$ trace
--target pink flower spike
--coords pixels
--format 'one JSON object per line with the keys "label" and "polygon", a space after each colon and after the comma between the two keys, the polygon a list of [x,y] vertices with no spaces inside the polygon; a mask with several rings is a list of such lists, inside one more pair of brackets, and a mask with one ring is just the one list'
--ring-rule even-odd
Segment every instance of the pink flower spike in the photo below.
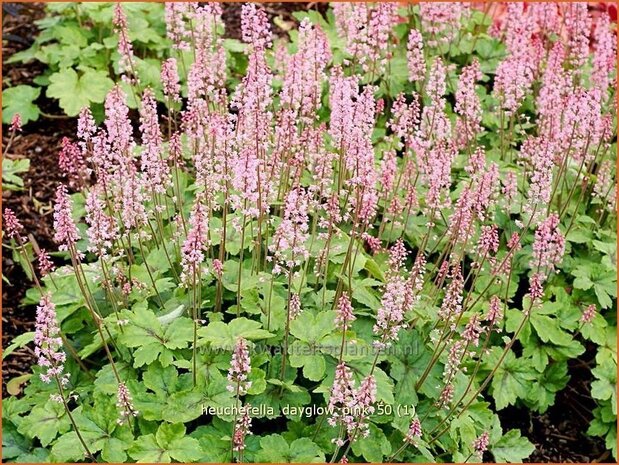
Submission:
{"label": "pink flower spike", "polygon": [[22,128],[22,119],[20,114],[19,113],[15,113],[11,121],[10,127],[10,131],[15,132],[21,132]]}
{"label": "pink flower spike", "polygon": [[350,323],[356,319],[354,315],[353,308],[348,294],[343,293],[339,299],[338,304],[336,311],[335,325],[339,330],[343,331],[347,331],[350,327]]}
{"label": "pink flower spike", "polygon": [[233,444],[233,450],[237,452],[245,450],[245,439],[247,435],[251,435],[250,427],[252,422],[249,413],[249,405],[247,405],[240,408],[240,415],[234,427],[234,431],[232,440]]}
{"label": "pink flower spike", "polygon": [[110,144],[112,153],[121,162],[128,163],[127,159],[135,144],[133,140],[133,130],[129,116],[129,109],[126,103],[126,94],[118,84],[107,94],[105,102],[105,113],[106,117],[105,124],[107,131],[107,140]]}
{"label": "pink flower spike", "polygon": [[189,221],[190,228],[181,250],[182,260],[181,262],[182,272],[180,277],[182,286],[188,286],[194,284],[194,277],[201,271],[200,268],[204,260],[204,252],[208,244],[208,217],[206,209],[202,202],[202,197],[200,194],[195,201]]}
{"label": "pink flower spike", "polygon": [[543,297],[544,289],[543,285],[545,280],[545,276],[541,273],[534,273],[531,277],[529,283],[529,295],[531,299],[534,303]]}
{"label": "pink flower spike", "polygon": [[50,293],[43,295],[37,308],[36,317],[34,342],[35,346],[35,354],[38,358],[37,365],[43,369],[40,375],[42,381],[49,384],[53,378],[58,378],[62,384],[68,383],[68,377],[63,376],[64,366],[66,356],[62,349],[62,339],[60,336],[60,330],[57,319],[55,306],[51,300]]}
{"label": "pink flower spike", "polygon": [[422,430],[421,423],[418,417],[415,417],[411,422],[407,433],[404,439],[405,442],[413,443],[416,438],[420,438],[422,435]]}
{"label": "pink flower spike", "polygon": [[481,457],[483,454],[487,449],[489,445],[489,436],[488,432],[483,432],[473,443],[473,448],[477,454]]}
{"label": "pink flower spike", "polygon": [[252,384],[248,379],[249,374],[251,371],[249,348],[247,341],[243,338],[238,338],[232,355],[231,364],[227,375],[228,383],[227,390],[239,395],[245,395]]}
{"label": "pink flower spike", "polygon": [[462,334],[463,339],[468,342],[472,345],[476,347],[479,345],[479,339],[482,333],[483,333],[483,329],[479,321],[478,315],[473,315],[467,324]]}
{"label": "pink flower spike", "polygon": [[407,325],[404,317],[407,310],[406,306],[408,302],[407,282],[401,275],[394,274],[388,278],[382,299],[381,304],[377,312],[376,323],[373,328],[374,334],[379,337],[379,340],[374,342],[374,346],[379,349],[384,349],[390,347],[393,342],[398,340],[398,332]]}
{"label": "pink flower spike", "polygon": [[499,245],[499,241],[498,232],[496,225],[492,225],[488,226],[484,225],[482,227],[478,245],[479,252],[482,256],[490,253],[491,252],[496,253],[498,249]]}
{"label": "pink flower spike", "polygon": [[307,249],[306,242],[309,236],[309,198],[307,193],[304,189],[299,187],[290,191],[286,197],[283,220],[275,231],[272,244],[269,248],[280,266],[284,265],[286,269],[290,270],[301,263],[309,257],[309,252]]}
{"label": "pink flower spike", "polygon": [[95,121],[89,108],[87,107],[83,107],[79,114],[77,125],[77,136],[79,140],[80,147],[84,156],[87,149],[87,144],[91,142],[93,137],[96,133],[97,129]]}
{"label": "pink flower spike", "polygon": [[380,239],[371,235],[366,232],[364,232],[361,237],[365,242],[372,252],[374,255],[382,250],[382,244]]}
{"label": "pink flower spike", "polygon": [[475,139],[477,135],[481,130],[482,110],[480,100],[476,93],[475,85],[483,76],[480,70],[479,62],[476,59],[472,64],[463,68],[456,92],[456,100],[455,111],[459,116],[456,127],[456,132],[459,138],[459,145],[463,147]]}
{"label": "pink flower spike", "polygon": [[79,145],[73,142],[68,137],[63,137],[61,144],[62,147],[59,153],[58,165],[68,179],[71,186],[81,186],[88,177],[86,163]]}
{"label": "pink flower spike", "polygon": [[376,401],[377,386],[374,375],[369,375],[363,379],[359,387],[354,393],[353,411],[355,412],[355,421],[349,430],[349,434],[357,431],[360,436],[366,438],[369,434],[369,426],[368,417],[375,412],[373,405]]}
{"label": "pink flower spike", "polygon": [[180,102],[180,86],[177,66],[177,62],[175,58],[170,58],[162,63],[161,72],[161,80],[162,82],[164,95],[172,101]]}
{"label": "pink flower spike", "polygon": [[49,255],[45,249],[41,249],[37,255],[38,266],[41,276],[45,276],[54,271],[55,270],[55,266],[51,260]]}
{"label": "pink flower spike", "polygon": [[353,424],[354,419],[350,411],[354,403],[354,383],[352,371],[344,362],[340,362],[336,367],[334,380],[330,395],[328,406],[331,415],[327,421],[333,427],[340,425],[344,426],[348,430]]}
{"label": "pink flower spike", "polygon": [[420,13],[422,24],[422,29],[427,36],[433,38],[427,43],[431,47],[436,47],[442,44],[449,43],[460,28],[460,21],[461,17],[466,11],[466,4],[462,2],[420,2]]}
{"label": "pink flower spike", "polygon": [[462,307],[464,284],[464,280],[460,268],[458,267],[452,270],[452,280],[447,288],[443,302],[439,310],[439,317],[451,320],[462,312]]}
{"label": "pink flower spike", "polygon": [[166,30],[168,38],[173,42],[173,48],[180,50],[189,50],[190,47],[188,42],[190,33],[187,26],[185,17],[193,6],[192,4],[183,2],[165,2],[165,14]]}
{"label": "pink flower spike", "polygon": [[118,386],[117,397],[117,405],[119,412],[119,417],[117,423],[120,425],[127,423],[130,416],[137,417],[139,412],[134,408],[133,404],[133,400],[131,395],[125,383],[120,382]]}
{"label": "pink flower spike", "polygon": [[561,260],[565,250],[565,239],[559,228],[559,216],[555,213],[553,213],[539,225],[535,233],[535,240],[533,246],[533,259],[530,266],[534,269],[547,267],[549,271],[553,271],[555,267]]}
{"label": "pink flower spike", "polygon": [[256,49],[264,49],[269,48],[272,44],[272,34],[268,18],[266,12],[262,6],[258,6],[253,3],[247,3],[242,5],[241,18],[241,23],[242,37],[243,41],[251,45]]}
{"label": "pink flower spike", "polygon": [[407,59],[409,74],[409,80],[413,82],[421,81],[425,78],[426,70],[426,65],[423,50],[423,41],[421,33],[414,29],[410,30],[407,43]]}
{"label": "pink flower spike", "polygon": [[[128,36],[128,28],[127,19],[122,6],[121,2],[117,2],[114,8],[113,24],[115,32],[118,34],[118,50],[121,56],[120,63],[121,72],[133,71],[132,67],[133,57],[133,50],[131,42]],[[134,80],[137,76],[133,76]]]}
{"label": "pink flower spike", "polygon": [[81,238],[80,234],[72,217],[72,203],[65,185],[62,184],[57,187],[54,208],[54,239],[59,245],[59,250],[67,251]]}
{"label": "pink flower spike", "polygon": [[9,238],[17,239],[18,241],[22,241],[23,239],[21,235],[24,229],[23,225],[21,223],[17,218],[13,210],[9,208],[5,208],[4,213],[4,228]]}
{"label": "pink flower spike", "polygon": [[101,199],[99,189],[95,188],[89,192],[85,202],[86,214],[85,221],[89,226],[86,233],[89,240],[89,250],[94,253],[104,257],[117,239],[119,234],[119,230],[115,216],[108,215],[105,211],[105,202]]}
{"label": "pink flower spike", "polygon": [[223,263],[218,259],[214,259],[212,263],[213,271],[216,276],[220,279],[222,278],[223,274]]}
{"label": "pink flower spike", "polygon": [[596,305],[592,304],[588,306],[587,306],[582,315],[580,319],[580,322],[584,324],[588,324],[592,322],[597,313]]}
{"label": "pink flower spike", "polygon": [[389,259],[388,261],[391,272],[398,272],[403,266],[405,262],[408,252],[406,248],[402,239],[398,239],[394,245],[389,249]]}
{"label": "pink flower spike", "polygon": [[142,170],[145,175],[145,181],[154,192],[164,195],[170,182],[170,171],[166,160],[162,158],[163,146],[163,140],[158,121],[157,105],[154,93],[151,88],[146,88],[143,93],[142,103],[142,107],[140,111],[140,130],[142,134],[142,142],[143,150],[141,156],[141,166]]}
{"label": "pink flower spike", "polygon": [[289,308],[290,310],[289,311],[290,319],[293,320],[295,319],[301,314],[302,310],[301,304],[300,297],[298,293],[293,293],[290,298]]}
{"label": "pink flower spike", "polygon": [[485,321],[487,321],[490,326],[499,326],[503,318],[503,314],[500,297],[493,295],[490,299],[490,304],[489,309],[485,317]]}

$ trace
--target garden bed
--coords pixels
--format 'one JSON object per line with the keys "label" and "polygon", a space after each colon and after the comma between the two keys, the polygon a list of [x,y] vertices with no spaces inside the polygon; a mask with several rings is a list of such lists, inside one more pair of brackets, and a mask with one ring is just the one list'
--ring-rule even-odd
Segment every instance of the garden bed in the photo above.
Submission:
{"label": "garden bed", "polygon": [[[557,394],[555,403],[543,414],[534,413],[523,407],[509,407],[498,412],[504,429],[516,428],[535,445],[536,451],[528,458],[529,462],[606,462],[613,460],[602,439],[589,437],[586,432],[595,404],[591,398],[591,367],[596,354],[592,344],[583,355],[569,363],[570,380],[565,388]],[[57,155],[63,137],[75,137],[76,119],[61,116],[61,111],[55,101],[42,97],[37,101],[44,112],[57,118],[42,118],[36,122],[27,124],[13,142],[7,158],[30,158],[30,170],[22,174],[25,188],[21,191],[3,191],[3,208],[8,207],[15,211],[27,231],[41,248],[55,250],[52,226],[53,200],[58,183],[64,180],[57,167]],[[20,306],[26,290],[32,286],[19,265],[13,261],[7,249],[3,249],[3,274],[11,284],[3,284],[2,343],[5,349],[14,337],[34,328],[35,306]],[[2,5],[12,10],[4,13],[3,61],[28,46],[37,34],[32,22],[44,16],[43,3],[34,3],[27,6]],[[35,358],[32,350],[26,347],[17,350],[3,362],[3,397],[7,396],[6,385],[9,380],[29,372]],[[303,8],[325,10],[323,5],[295,3],[269,4],[266,9],[270,19],[280,18],[284,29],[299,24],[290,13]],[[42,66],[36,63],[3,66],[5,80],[9,79],[10,85],[27,84],[42,71]],[[239,38],[240,24],[239,5],[225,5],[223,17],[230,37]],[[275,30],[281,34],[286,34],[283,29]],[[7,143],[6,130],[3,145]]]}

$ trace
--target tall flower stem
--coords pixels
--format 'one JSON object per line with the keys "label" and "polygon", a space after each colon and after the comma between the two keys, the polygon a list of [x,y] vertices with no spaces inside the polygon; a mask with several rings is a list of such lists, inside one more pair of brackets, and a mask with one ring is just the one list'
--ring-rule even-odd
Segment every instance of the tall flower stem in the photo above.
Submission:
{"label": "tall flower stem", "polygon": [[201,274],[200,270],[196,271],[195,264],[192,264],[192,311],[193,325],[192,368],[192,377],[194,388],[197,384],[197,338],[198,320],[199,314],[198,314],[201,298],[200,296],[201,292]]}
{"label": "tall flower stem", "polygon": [[153,286],[156,295],[160,305],[162,309],[164,305],[163,300],[156,286],[156,283],[150,267],[147,262],[146,258],[147,256],[144,249],[142,240],[139,231],[137,235],[139,247],[143,258],[143,263]]}
{"label": "tall flower stem", "polygon": [[[499,369],[507,355],[516,341],[525,324],[528,322],[533,304],[533,300],[532,299],[527,311],[513,336],[505,347],[499,359],[496,363],[492,370],[478,389],[473,394],[468,402],[463,406],[458,415],[458,417],[467,410],[470,405],[476,400],[478,395],[485,389],[498,369]],[[446,432],[449,428],[449,425],[430,439],[429,444],[433,443],[440,438],[440,436]],[[429,433],[430,434],[439,429],[447,420],[452,415],[448,415],[432,429]]]}
{"label": "tall flower stem", "polygon": [[87,456],[93,464],[97,462],[97,460],[89,449],[82,435],[70,410],[66,399],[66,395],[63,387],[58,375],[54,375],[55,382],[56,382],[63,405],[68,417],[79,440]]}
{"label": "tall flower stem", "polygon": [[242,267],[244,256],[244,251],[246,228],[246,215],[244,212],[242,221],[241,238],[240,252],[239,259],[238,271],[237,292],[237,309],[236,314],[239,318],[241,311],[241,297],[242,275]]}
{"label": "tall flower stem", "polygon": [[[41,297],[45,294],[38,278],[35,271],[31,261],[29,259],[22,240],[20,236],[17,236],[16,239],[18,243],[18,246],[25,262],[28,263],[29,269],[32,274],[35,285]],[[94,378],[90,372],[86,367],[81,359],[67,339],[65,335],[61,331],[60,336],[63,341],[63,343],[67,348],[71,356],[76,362],[87,376]],[[49,278],[53,280],[53,279],[50,274]],[[56,287],[54,282],[54,286]]]}
{"label": "tall flower stem", "polygon": [[[440,349],[436,350],[422,375],[415,385],[417,390],[423,385],[432,368],[437,362],[441,354],[446,346],[446,342]],[[492,285],[495,277],[498,272],[495,270],[492,275],[492,278],[486,287],[482,291],[480,294],[470,306],[470,308],[474,307],[477,302],[482,298]],[[508,251],[508,252],[497,269],[498,270],[502,269],[507,260],[510,258],[515,250],[515,246]],[[449,339],[449,336],[445,337],[445,333],[444,331],[439,341],[445,341]],[[459,316],[463,315],[467,309],[464,304]],[[450,330],[450,334],[452,334],[454,330]],[[467,298],[467,302],[470,295]]]}
{"label": "tall flower stem", "polygon": [[86,302],[86,306],[90,313],[96,327],[108,360],[111,366],[118,383],[122,382],[107,342],[102,330],[102,326],[104,327],[113,344],[113,339],[107,327],[96,309],[96,304],[94,303],[94,299],[85,281],[85,275],[77,254],[77,252],[74,245],[71,245],[69,249],[77,282]]}

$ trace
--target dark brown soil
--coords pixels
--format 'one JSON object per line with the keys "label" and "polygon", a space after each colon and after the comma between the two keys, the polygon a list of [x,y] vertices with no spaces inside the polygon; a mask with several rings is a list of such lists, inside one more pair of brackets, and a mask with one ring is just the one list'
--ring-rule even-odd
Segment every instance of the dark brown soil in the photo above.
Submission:
{"label": "dark brown soil", "polygon": [[[536,450],[528,461],[535,462],[608,462],[612,459],[601,440],[587,436],[586,432],[594,403],[590,396],[591,369],[577,361],[570,364],[571,379],[566,389],[558,394],[555,404],[544,414],[536,414],[523,407],[512,407],[499,412],[504,429],[517,428],[536,445]],[[57,168],[56,158],[61,138],[75,134],[75,119],[55,119],[41,118],[38,122],[28,124],[14,141],[7,154],[9,158],[29,158],[31,162],[29,171],[23,175],[25,185],[23,191],[15,192],[7,191],[2,194],[3,208],[10,207],[16,212],[32,239],[41,247],[54,251],[52,224],[52,201],[56,186],[63,179]],[[32,286],[18,264],[14,263],[8,243],[3,243],[2,265],[3,274],[11,284],[2,284],[2,347],[6,348],[15,336],[34,329],[34,308],[19,306],[27,289]],[[44,3],[20,4],[3,4],[3,61],[16,52],[28,47],[38,32],[33,21],[44,16]],[[326,3],[271,3],[265,6],[271,19],[277,18],[275,32],[282,37],[296,22],[291,13],[303,9],[317,9],[323,13],[326,9]],[[33,351],[27,347],[15,352],[2,363],[3,397],[7,395],[6,382],[15,377],[28,372],[34,360]],[[43,70],[43,66],[37,63],[7,65],[3,63],[3,88],[9,85],[28,84]],[[223,15],[228,36],[240,38],[240,3],[225,3]],[[53,102],[41,97],[38,102],[47,114],[58,115],[62,113]],[[587,353],[582,360],[591,359],[594,354]],[[3,149],[8,139],[3,136]]]}
{"label": "dark brown soil", "polygon": [[[56,120],[42,119],[25,127],[23,133],[16,135],[6,155],[8,159],[30,158],[30,170],[21,176],[25,183],[22,191],[2,191],[2,206],[12,208],[23,224],[28,234],[40,247],[53,250],[51,221],[52,201],[57,183],[61,180],[55,159],[61,137],[74,131],[74,122],[65,118]],[[20,64],[5,64],[6,60],[13,54],[30,46],[37,33],[34,21],[44,16],[42,3],[28,4],[3,4],[3,88],[9,85],[28,84],[45,69],[38,63]],[[26,290],[32,286],[20,266],[13,261],[13,255],[6,240],[3,244],[2,263],[3,276],[9,281],[2,284],[2,345],[5,349],[14,337],[34,328],[34,308],[19,306]],[[3,396],[6,396],[6,381],[28,371],[34,359],[33,351],[27,347],[18,350],[3,362]],[[51,102],[40,102],[47,113],[58,114],[58,108]],[[3,153],[9,139],[3,130]]]}

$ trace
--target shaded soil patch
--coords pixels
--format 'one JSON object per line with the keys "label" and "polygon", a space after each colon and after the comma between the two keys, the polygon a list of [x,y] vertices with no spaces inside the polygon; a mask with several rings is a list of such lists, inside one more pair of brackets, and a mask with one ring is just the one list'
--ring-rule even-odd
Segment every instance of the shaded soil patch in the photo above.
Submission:
{"label": "shaded soil patch", "polygon": [[[275,35],[280,37],[287,36],[289,28],[293,27],[298,25],[298,21],[293,17],[292,13],[304,10],[316,10],[324,14],[328,8],[328,4],[324,2],[271,2],[263,5],[269,17]],[[232,38],[241,40],[241,17],[242,3],[224,3],[222,17],[226,27],[226,36]]]}
{"label": "shaded soil patch", "polygon": [[[601,438],[588,436],[586,432],[593,417],[592,412],[596,405],[590,395],[592,378],[591,369],[594,365],[595,351],[594,346],[590,346],[585,354],[578,359],[570,360],[568,364],[569,381],[565,389],[557,393],[555,403],[543,414],[532,412],[525,407],[509,407],[499,412],[504,430],[515,428],[520,430],[535,446],[535,450],[527,461],[533,463],[548,462],[552,463],[567,462],[587,463],[592,462],[612,462],[613,458]],[[582,360],[591,360],[591,366]]]}
{"label": "shaded soil patch", "polygon": [[23,64],[6,64],[6,60],[14,54],[27,48],[32,44],[38,33],[38,28],[33,22],[44,17],[44,3],[6,3],[1,6],[3,10],[2,27],[3,55],[3,89],[8,82],[12,86],[20,84],[29,84],[31,80],[44,70],[44,64],[36,62]]}

